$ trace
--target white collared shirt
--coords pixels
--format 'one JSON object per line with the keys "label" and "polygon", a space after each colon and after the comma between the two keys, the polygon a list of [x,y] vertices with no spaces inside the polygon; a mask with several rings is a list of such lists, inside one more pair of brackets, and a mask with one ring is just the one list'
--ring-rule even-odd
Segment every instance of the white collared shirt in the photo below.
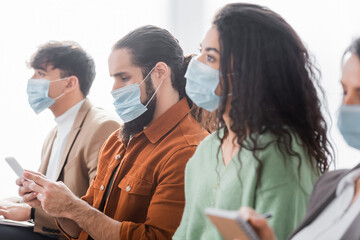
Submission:
{"label": "white collared shirt", "polygon": [[354,197],[356,180],[360,177],[360,168],[352,171],[342,178],[338,184],[336,191],[336,197],[320,214],[312,223],[303,229],[292,238],[292,240],[310,240],[314,239],[319,240],[324,240],[341,239],[354,220],[360,213],[360,197],[357,197],[353,203],[351,204]]}
{"label": "white collared shirt", "polygon": [[74,122],[77,115],[81,107],[85,100],[84,99],[69,109],[59,117],[55,118],[57,125],[57,132],[51,151],[51,153],[46,173],[46,177],[51,180],[56,181],[60,165],[61,160],[63,156],[64,147],[65,147],[69,134]]}

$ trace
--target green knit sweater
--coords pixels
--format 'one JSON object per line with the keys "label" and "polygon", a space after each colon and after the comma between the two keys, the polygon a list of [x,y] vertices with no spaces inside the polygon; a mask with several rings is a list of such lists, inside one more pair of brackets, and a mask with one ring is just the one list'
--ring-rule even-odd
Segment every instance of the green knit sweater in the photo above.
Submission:
{"label": "green knit sweater", "polygon": [[271,212],[273,217],[267,221],[274,230],[279,240],[286,239],[293,230],[297,227],[304,216],[311,191],[318,176],[312,167],[304,148],[299,144],[299,140],[293,137],[292,146],[293,150],[301,156],[300,177],[298,170],[299,158],[280,151],[274,141],[274,136],[270,134],[262,134],[259,139],[259,145],[264,146],[269,144],[264,150],[258,151],[258,157],[263,164],[260,184],[257,184],[257,175],[256,171],[258,164],[252,153],[244,148],[240,151],[240,155],[236,155],[226,167],[223,163],[221,151],[217,151],[221,144],[215,132],[201,142],[194,155],[187,164],[185,172],[185,193],[186,203],[181,223],[173,238],[179,240],[222,239],[216,228],[207,218],[204,214],[205,208],[210,207],[231,210],[237,210],[242,206],[248,206],[253,208],[259,213]]}

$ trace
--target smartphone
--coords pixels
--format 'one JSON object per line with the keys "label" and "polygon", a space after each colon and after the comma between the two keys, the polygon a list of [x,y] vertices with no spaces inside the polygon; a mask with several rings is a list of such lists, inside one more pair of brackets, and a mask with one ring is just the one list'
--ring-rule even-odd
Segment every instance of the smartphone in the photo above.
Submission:
{"label": "smartphone", "polygon": [[[8,164],[11,167],[18,177],[22,177],[24,178],[23,176],[24,170],[18,162],[14,157],[6,157],[5,160]],[[27,181],[34,182],[30,180],[25,178]]]}
{"label": "smartphone", "polygon": [[220,233],[224,238],[226,240],[240,239],[243,240],[260,240],[260,239],[254,230],[248,222],[242,219],[238,212],[239,211],[231,211],[219,209],[211,208],[205,208],[205,214],[217,228]]}

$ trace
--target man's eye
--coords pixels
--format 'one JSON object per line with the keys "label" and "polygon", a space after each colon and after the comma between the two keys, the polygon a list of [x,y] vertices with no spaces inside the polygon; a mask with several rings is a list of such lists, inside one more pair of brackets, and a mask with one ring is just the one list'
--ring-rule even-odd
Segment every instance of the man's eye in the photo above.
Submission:
{"label": "man's eye", "polygon": [[128,81],[130,78],[128,77],[121,77],[121,80],[124,82]]}
{"label": "man's eye", "polygon": [[343,91],[343,96],[346,96],[347,95],[347,91]]}

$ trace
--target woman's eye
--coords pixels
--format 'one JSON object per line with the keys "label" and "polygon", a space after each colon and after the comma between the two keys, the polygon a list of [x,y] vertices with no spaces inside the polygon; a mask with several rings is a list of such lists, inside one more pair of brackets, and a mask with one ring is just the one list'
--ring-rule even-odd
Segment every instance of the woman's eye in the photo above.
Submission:
{"label": "woman's eye", "polygon": [[215,60],[215,58],[210,55],[207,55],[207,61],[212,62],[216,61]]}

